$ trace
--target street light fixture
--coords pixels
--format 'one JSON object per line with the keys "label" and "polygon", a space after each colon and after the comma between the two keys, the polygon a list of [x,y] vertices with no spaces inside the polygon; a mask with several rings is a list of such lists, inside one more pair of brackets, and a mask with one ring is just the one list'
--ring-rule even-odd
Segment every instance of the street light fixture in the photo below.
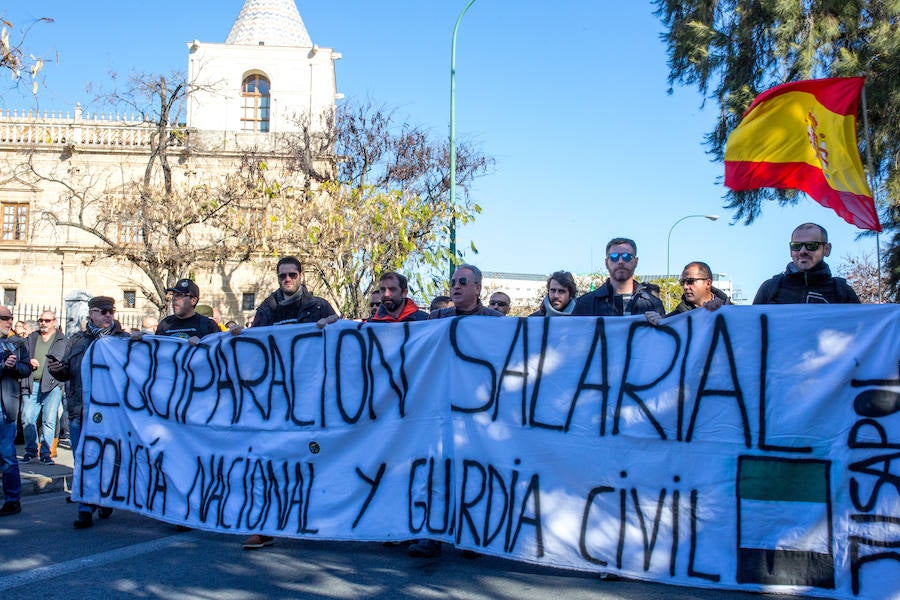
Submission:
{"label": "street light fixture", "polygon": [[666,278],[668,279],[670,275],[670,252],[671,236],[674,229],[678,224],[685,220],[692,218],[705,218],[715,222],[719,217],[718,215],[709,215],[695,214],[693,215],[688,215],[681,218],[674,222],[670,228],[668,233],[667,244],[667,255]]}
{"label": "street light fixture", "polygon": [[[449,168],[450,190],[450,209],[455,211],[456,183],[456,152],[455,129],[455,66],[457,33],[462,19],[475,0],[469,0],[460,13],[453,29],[451,47],[450,88],[450,147]],[[455,269],[456,243],[456,223],[455,214],[451,217],[450,236],[450,255],[449,274],[451,279]]]}

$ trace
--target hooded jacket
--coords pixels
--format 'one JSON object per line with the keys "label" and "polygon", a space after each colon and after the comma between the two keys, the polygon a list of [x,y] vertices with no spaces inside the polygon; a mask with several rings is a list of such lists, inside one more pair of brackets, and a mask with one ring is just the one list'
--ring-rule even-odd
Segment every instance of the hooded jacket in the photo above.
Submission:
{"label": "hooded jacket", "polygon": [[375,315],[368,320],[368,322],[379,322],[383,323],[396,322],[406,322],[427,320],[429,316],[427,312],[420,310],[413,300],[406,298],[404,306],[398,316],[394,317],[387,313],[384,303],[381,305]]}
{"label": "hooded jacket", "polygon": [[789,263],[783,273],[776,275],[761,285],[752,304],[805,304],[822,303],[826,304],[845,303],[860,303],[858,296],[845,279],[832,276],[830,269],[824,261],[807,271],[799,271],[793,263]]}
{"label": "hooded jacket", "polygon": [[252,325],[254,327],[303,323],[314,323],[323,318],[336,314],[334,310],[326,300],[309,294],[304,285],[298,292],[288,297],[279,289],[265,299],[257,309]]}
{"label": "hooded jacket", "polygon": [[662,302],[658,296],[659,288],[654,284],[634,282],[634,289],[631,297],[624,307],[624,312],[619,310],[615,302],[615,293],[609,280],[608,280],[595,291],[583,295],[578,298],[572,316],[611,316],[642,315],[648,311],[654,311],[660,314],[665,314],[665,310]]}

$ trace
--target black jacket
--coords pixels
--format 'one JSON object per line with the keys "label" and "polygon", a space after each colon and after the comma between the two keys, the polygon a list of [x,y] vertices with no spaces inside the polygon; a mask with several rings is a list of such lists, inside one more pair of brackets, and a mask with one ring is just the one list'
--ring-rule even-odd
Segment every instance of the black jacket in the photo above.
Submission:
{"label": "black jacket", "polygon": [[[54,338],[47,353],[61,359],[64,355],[67,343],[65,336],[58,329]],[[51,391],[61,385],[59,381],[51,375],[44,364],[44,369],[41,377],[40,386],[40,391],[46,393]],[[38,338],[41,335],[39,331],[33,331],[25,340],[25,345],[30,358],[35,356],[35,350]],[[27,389],[31,393],[33,383],[33,379],[30,375],[26,378],[27,386],[23,384],[23,389]]]}
{"label": "black jacket", "polygon": [[779,274],[764,282],[760,287],[752,304],[771,304],[854,303],[859,304],[860,300],[844,278],[833,277],[827,264],[822,262],[808,271],[798,271],[793,263],[789,263],[784,273]]}
{"label": "black jacket", "polygon": [[0,366],[0,410],[5,414],[0,416],[0,421],[4,420],[4,415],[6,422],[15,422],[18,417],[21,398],[21,380],[26,377],[30,377],[31,372],[30,357],[25,346],[24,339],[16,335],[0,339],[0,363],[4,362],[11,352],[17,356],[17,363],[12,367]]}
{"label": "black jacket", "polygon": [[[681,301],[672,312],[668,313],[666,317],[672,316],[693,310],[701,307],[688,302],[682,294]],[[725,305],[731,305],[732,303],[729,297],[722,291],[714,287],[711,287],[711,292],[714,298],[718,298]]]}
{"label": "black jacket", "polygon": [[655,311],[661,315],[666,313],[663,304],[659,297],[659,287],[653,284],[634,282],[634,290],[631,298],[626,304],[623,311],[616,306],[615,299],[615,293],[609,280],[594,291],[583,295],[578,298],[572,316],[611,316],[642,315],[648,311]]}
{"label": "black jacket", "polygon": [[280,289],[267,297],[257,309],[252,325],[253,327],[304,323],[314,323],[323,318],[336,314],[334,310],[326,300],[312,295],[304,287],[293,296],[286,298]]}
{"label": "black jacket", "polygon": [[[101,337],[91,334],[89,330],[76,332],[68,341],[64,355],[60,358],[59,367],[55,370],[51,370],[51,375],[59,381],[69,381],[66,392],[68,415],[70,419],[81,419],[83,407],[81,365],[85,355],[92,343]],[[118,321],[114,322],[110,336],[129,337],[122,329]]]}

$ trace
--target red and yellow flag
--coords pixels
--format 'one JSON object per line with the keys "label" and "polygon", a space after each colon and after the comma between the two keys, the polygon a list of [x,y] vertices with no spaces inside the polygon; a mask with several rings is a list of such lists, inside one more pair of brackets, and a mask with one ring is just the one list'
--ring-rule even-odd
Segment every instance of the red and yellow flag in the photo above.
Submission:
{"label": "red and yellow flag", "polygon": [[737,191],[769,187],[801,190],[825,207],[831,208],[846,221],[862,229],[882,231],[870,189],[866,181],[857,143],[856,120],[863,77],[801,81],[783,84],[770,89],[757,96],[728,138],[725,153],[725,186]]}

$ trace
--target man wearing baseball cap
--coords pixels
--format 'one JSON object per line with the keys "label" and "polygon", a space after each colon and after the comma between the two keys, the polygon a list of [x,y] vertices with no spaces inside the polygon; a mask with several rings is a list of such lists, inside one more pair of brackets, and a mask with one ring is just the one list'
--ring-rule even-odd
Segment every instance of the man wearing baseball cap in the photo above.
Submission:
{"label": "man wearing baseball cap", "polygon": [[163,319],[159,324],[156,331],[156,335],[164,335],[184,339],[194,344],[207,335],[220,331],[214,320],[197,313],[196,308],[199,298],[199,288],[195,282],[187,278],[178,280],[174,286],[165,290],[171,294],[172,314]]}

